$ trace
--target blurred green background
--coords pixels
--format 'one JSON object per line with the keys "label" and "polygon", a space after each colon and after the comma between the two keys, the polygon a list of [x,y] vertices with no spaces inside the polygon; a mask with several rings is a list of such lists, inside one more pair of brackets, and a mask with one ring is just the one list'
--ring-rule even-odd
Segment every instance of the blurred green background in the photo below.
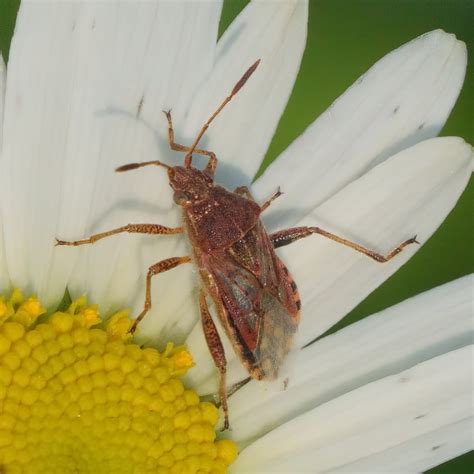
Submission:
{"label": "blurred green background", "polygon": [[[283,150],[349,86],[376,61],[387,53],[422,33],[438,28],[451,32],[466,43],[472,57],[474,49],[474,2],[469,0],[310,0],[308,40],[300,72],[291,98],[266,157],[265,164],[271,162]],[[455,208],[435,234],[408,263],[342,320],[332,331],[419,293],[472,272],[474,267],[473,234],[474,186],[472,180]],[[463,91],[441,135],[456,135],[473,144],[473,92],[474,70],[470,60]],[[13,30],[19,0],[0,0],[0,49],[6,59]],[[472,473],[474,469],[474,455],[470,453],[428,471],[432,473]],[[220,27],[221,33],[246,4],[247,0],[226,0]]]}

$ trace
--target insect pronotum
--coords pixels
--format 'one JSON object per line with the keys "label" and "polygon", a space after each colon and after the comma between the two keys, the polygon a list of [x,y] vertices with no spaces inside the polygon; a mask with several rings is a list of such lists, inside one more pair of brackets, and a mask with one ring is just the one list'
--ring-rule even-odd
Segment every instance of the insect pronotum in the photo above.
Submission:
{"label": "insect pronotum", "polygon": [[[377,262],[385,262],[396,256],[406,246],[416,242],[416,236],[402,243],[385,256],[317,227],[298,227],[267,234],[259,216],[282,193],[278,190],[261,206],[253,199],[247,187],[243,186],[230,191],[213,182],[218,160],[213,152],[197,148],[200,140],[213,120],[241,89],[259,65],[259,59],[245,73],[222,103],[205,123],[191,147],[175,143],[171,112],[164,112],[168,123],[168,140],[171,149],[186,153],[183,166],[170,166],[157,160],[123,165],[115,170],[122,172],[150,165],[160,166],[167,170],[170,185],[174,192],[174,201],[181,206],[183,214],[183,226],[172,228],[157,224],[131,224],[93,235],[86,239],[74,241],[57,240],[56,245],[76,246],[94,243],[104,238],[124,232],[160,235],[186,233],[192,246],[192,255],[168,258],[152,265],[148,270],[146,278],[146,294],[143,309],[134,322],[130,330],[132,334],[151,307],[151,285],[152,277],[186,263],[194,262],[198,267],[202,284],[200,291],[199,304],[203,329],[210,352],[220,375],[219,396],[224,415],[224,429],[229,428],[226,382],[226,359],[222,343],[208,308],[207,296],[214,302],[219,318],[239,358],[253,379],[275,379],[290,349],[299,321],[301,304],[296,285],[286,267],[275,253],[276,249],[313,234],[319,234],[364,254]],[[202,171],[192,165],[193,152],[210,158]]]}

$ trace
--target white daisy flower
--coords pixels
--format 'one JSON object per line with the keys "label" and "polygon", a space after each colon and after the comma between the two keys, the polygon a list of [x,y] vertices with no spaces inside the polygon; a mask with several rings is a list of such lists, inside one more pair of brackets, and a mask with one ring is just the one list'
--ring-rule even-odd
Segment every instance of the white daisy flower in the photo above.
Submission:
{"label": "white daisy flower", "polygon": [[[126,342],[128,323],[120,309],[128,307],[137,315],[143,306],[146,269],[161,259],[189,254],[185,236],[118,235],[97,244],[74,249],[54,247],[54,239],[74,240],[131,223],[155,223],[173,227],[181,224],[164,171],[145,169],[117,175],[113,170],[126,163],[159,159],[170,164],[181,163],[182,155],[170,152],[163,110],[172,108],[177,143],[192,144],[197,132],[249,65],[261,57],[261,65],[226,111],[209,128],[199,146],[214,151],[219,159],[216,181],[228,187],[250,185],[265,154],[292,89],[305,46],[308,5],[306,1],[250,2],[217,42],[221,2],[38,2],[31,0],[21,4],[7,65],[0,72],[1,155],[0,160],[0,289],[7,296],[0,301],[0,470],[21,472],[223,472],[241,451],[230,472],[339,472],[422,471],[472,449],[471,362],[471,277],[467,277],[427,292],[311,344],[399,268],[418,250],[412,246],[384,265],[322,237],[311,237],[279,251],[298,284],[304,310],[287,390],[268,390],[256,381],[247,384],[229,399],[232,431],[218,436],[235,441],[215,440],[216,408],[195,396],[215,394],[218,378],[201,330],[197,300],[200,281],[187,265],[153,281],[152,309],[140,326],[139,341],[165,349],[163,354]],[[435,138],[447,119],[462,86],[466,65],[466,49],[454,36],[439,30],[422,35],[381,59],[285,150],[251,187],[258,202],[264,202],[281,184],[285,194],[265,212],[264,221],[270,231],[304,225],[322,227],[382,252],[416,234],[424,244],[455,205],[472,172],[472,147],[457,137]],[[248,376],[225,338],[229,386]],[[88,329],[98,321],[97,307],[86,304],[83,293],[111,320],[105,330]],[[56,311],[67,287],[75,303]],[[186,390],[178,379],[191,367],[191,354],[196,365],[185,377]],[[27,299],[12,288],[39,295]]]}

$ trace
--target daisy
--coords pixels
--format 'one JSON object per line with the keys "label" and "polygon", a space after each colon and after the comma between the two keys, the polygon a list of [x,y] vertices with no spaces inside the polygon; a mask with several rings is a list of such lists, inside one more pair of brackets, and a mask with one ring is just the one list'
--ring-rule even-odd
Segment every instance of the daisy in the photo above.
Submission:
{"label": "daisy", "polygon": [[[199,324],[196,275],[184,266],[157,278],[153,286],[153,308],[140,327],[138,342],[165,348],[162,354],[124,342],[128,322],[118,310],[129,306],[136,315],[143,305],[144,273],[153,262],[188,253],[184,237],[120,236],[80,249],[53,248],[54,237],[71,240],[130,223],[152,222],[177,227],[181,218],[173,202],[165,173],[147,169],[116,175],[112,170],[125,163],[161,158],[171,164],[182,158],[170,152],[161,110],[172,108],[178,143],[192,143],[197,130],[250,64],[262,57],[262,66],[232,103],[232,111],[220,116],[200,144],[220,158],[216,181],[230,188],[250,183],[258,170],[293,86],[305,45],[308,2],[251,2],[216,43],[220,2],[66,3],[29,1],[20,7],[7,70],[2,69],[2,116],[0,285],[9,296],[3,300],[4,396],[18,395],[18,418],[4,417],[0,439],[3,452],[29,451],[12,434],[37,408],[45,387],[32,388],[17,370],[30,354],[23,343],[44,311],[55,314],[44,319],[38,348],[45,344],[46,358],[70,343],[102,349],[99,374],[106,370],[105,399],[92,388],[94,361],[60,377],[65,386],[74,381],[85,397],[51,404],[84,421],[75,439],[66,423],[46,441],[40,434],[55,414],[61,419],[62,410],[45,411],[44,422],[31,428],[32,440],[58,460],[79,453],[76,469],[130,472],[132,464],[138,473],[160,466],[161,472],[221,471],[235,459],[235,446],[229,441],[214,442],[215,407],[201,402],[177,380],[190,366],[185,385],[202,395],[215,394],[217,379]],[[426,293],[311,344],[408,260],[418,250],[411,247],[385,266],[329,241],[311,237],[280,252],[299,285],[304,313],[287,390],[278,391],[250,382],[229,400],[233,432],[222,435],[235,441],[241,452],[231,472],[292,472],[412,470],[424,470],[470,450],[470,289],[473,283],[468,277]],[[415,235],[425,243],[453,207],[467,183],[472,169],[472,148],[459,138],[434,138],[444,124],[463,84],[466,62],[465,46],[453,36],[438,30],[419,37],[380,60],[323,114],[258,178],[251,189],[261,203],[282,183],[286,196],[269,209],[264,221],[270,230],[298,225],[318,225],[379,250]],[[247,377],[225,339],[229,384]],[[106,442],[97,452],[99,434],[120,448],[120,432],[132,432],[130,447],[113,458]],[[80,299],[83,294],[99,306],[102,315],[113,315],[104,331],[86,329],[97,322],[97,308]],[[54,313],[67,287],[75,302]],[[122,378],[132,390],[130,410]],[[107,432],[100,431],[118,423],[122,414],[125,424]],[[10,288],[40,297],[26,299]],[[63,443],[65,438],[82,441],[71,445]],[[138,413],[139,423],[126,424]],[[156,432],[146,430],[156,420]],[[84,438],[84,426],[92,435]]]}

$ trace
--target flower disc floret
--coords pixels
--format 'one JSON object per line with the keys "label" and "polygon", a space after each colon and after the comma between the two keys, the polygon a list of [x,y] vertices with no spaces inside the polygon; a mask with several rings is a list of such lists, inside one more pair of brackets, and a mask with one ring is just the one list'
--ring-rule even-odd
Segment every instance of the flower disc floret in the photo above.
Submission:
{"label": "flower disc floret", "polygon": [[66,310],[48,315],[36,297],[25,298],[16,289],[8,299],[0,297],[0,452],[0,466],[5,472],[26,473],[65,473],[70,472],[93,473],[224,473],[237,456],[236,444],[227,440],[216,441],[215,426],[218,420],[218,411],[214,405],[200,401],[196,393],[185,388],[179,379],[194,363],[186,348],[169,343],[162,354],[152,348],[143,348],[132,343],[128,332],[131,323],[125,310],[113,315],[103,327],[92,327],[100,324],[98,308],[88,304],[85,298],[76,299]]}

